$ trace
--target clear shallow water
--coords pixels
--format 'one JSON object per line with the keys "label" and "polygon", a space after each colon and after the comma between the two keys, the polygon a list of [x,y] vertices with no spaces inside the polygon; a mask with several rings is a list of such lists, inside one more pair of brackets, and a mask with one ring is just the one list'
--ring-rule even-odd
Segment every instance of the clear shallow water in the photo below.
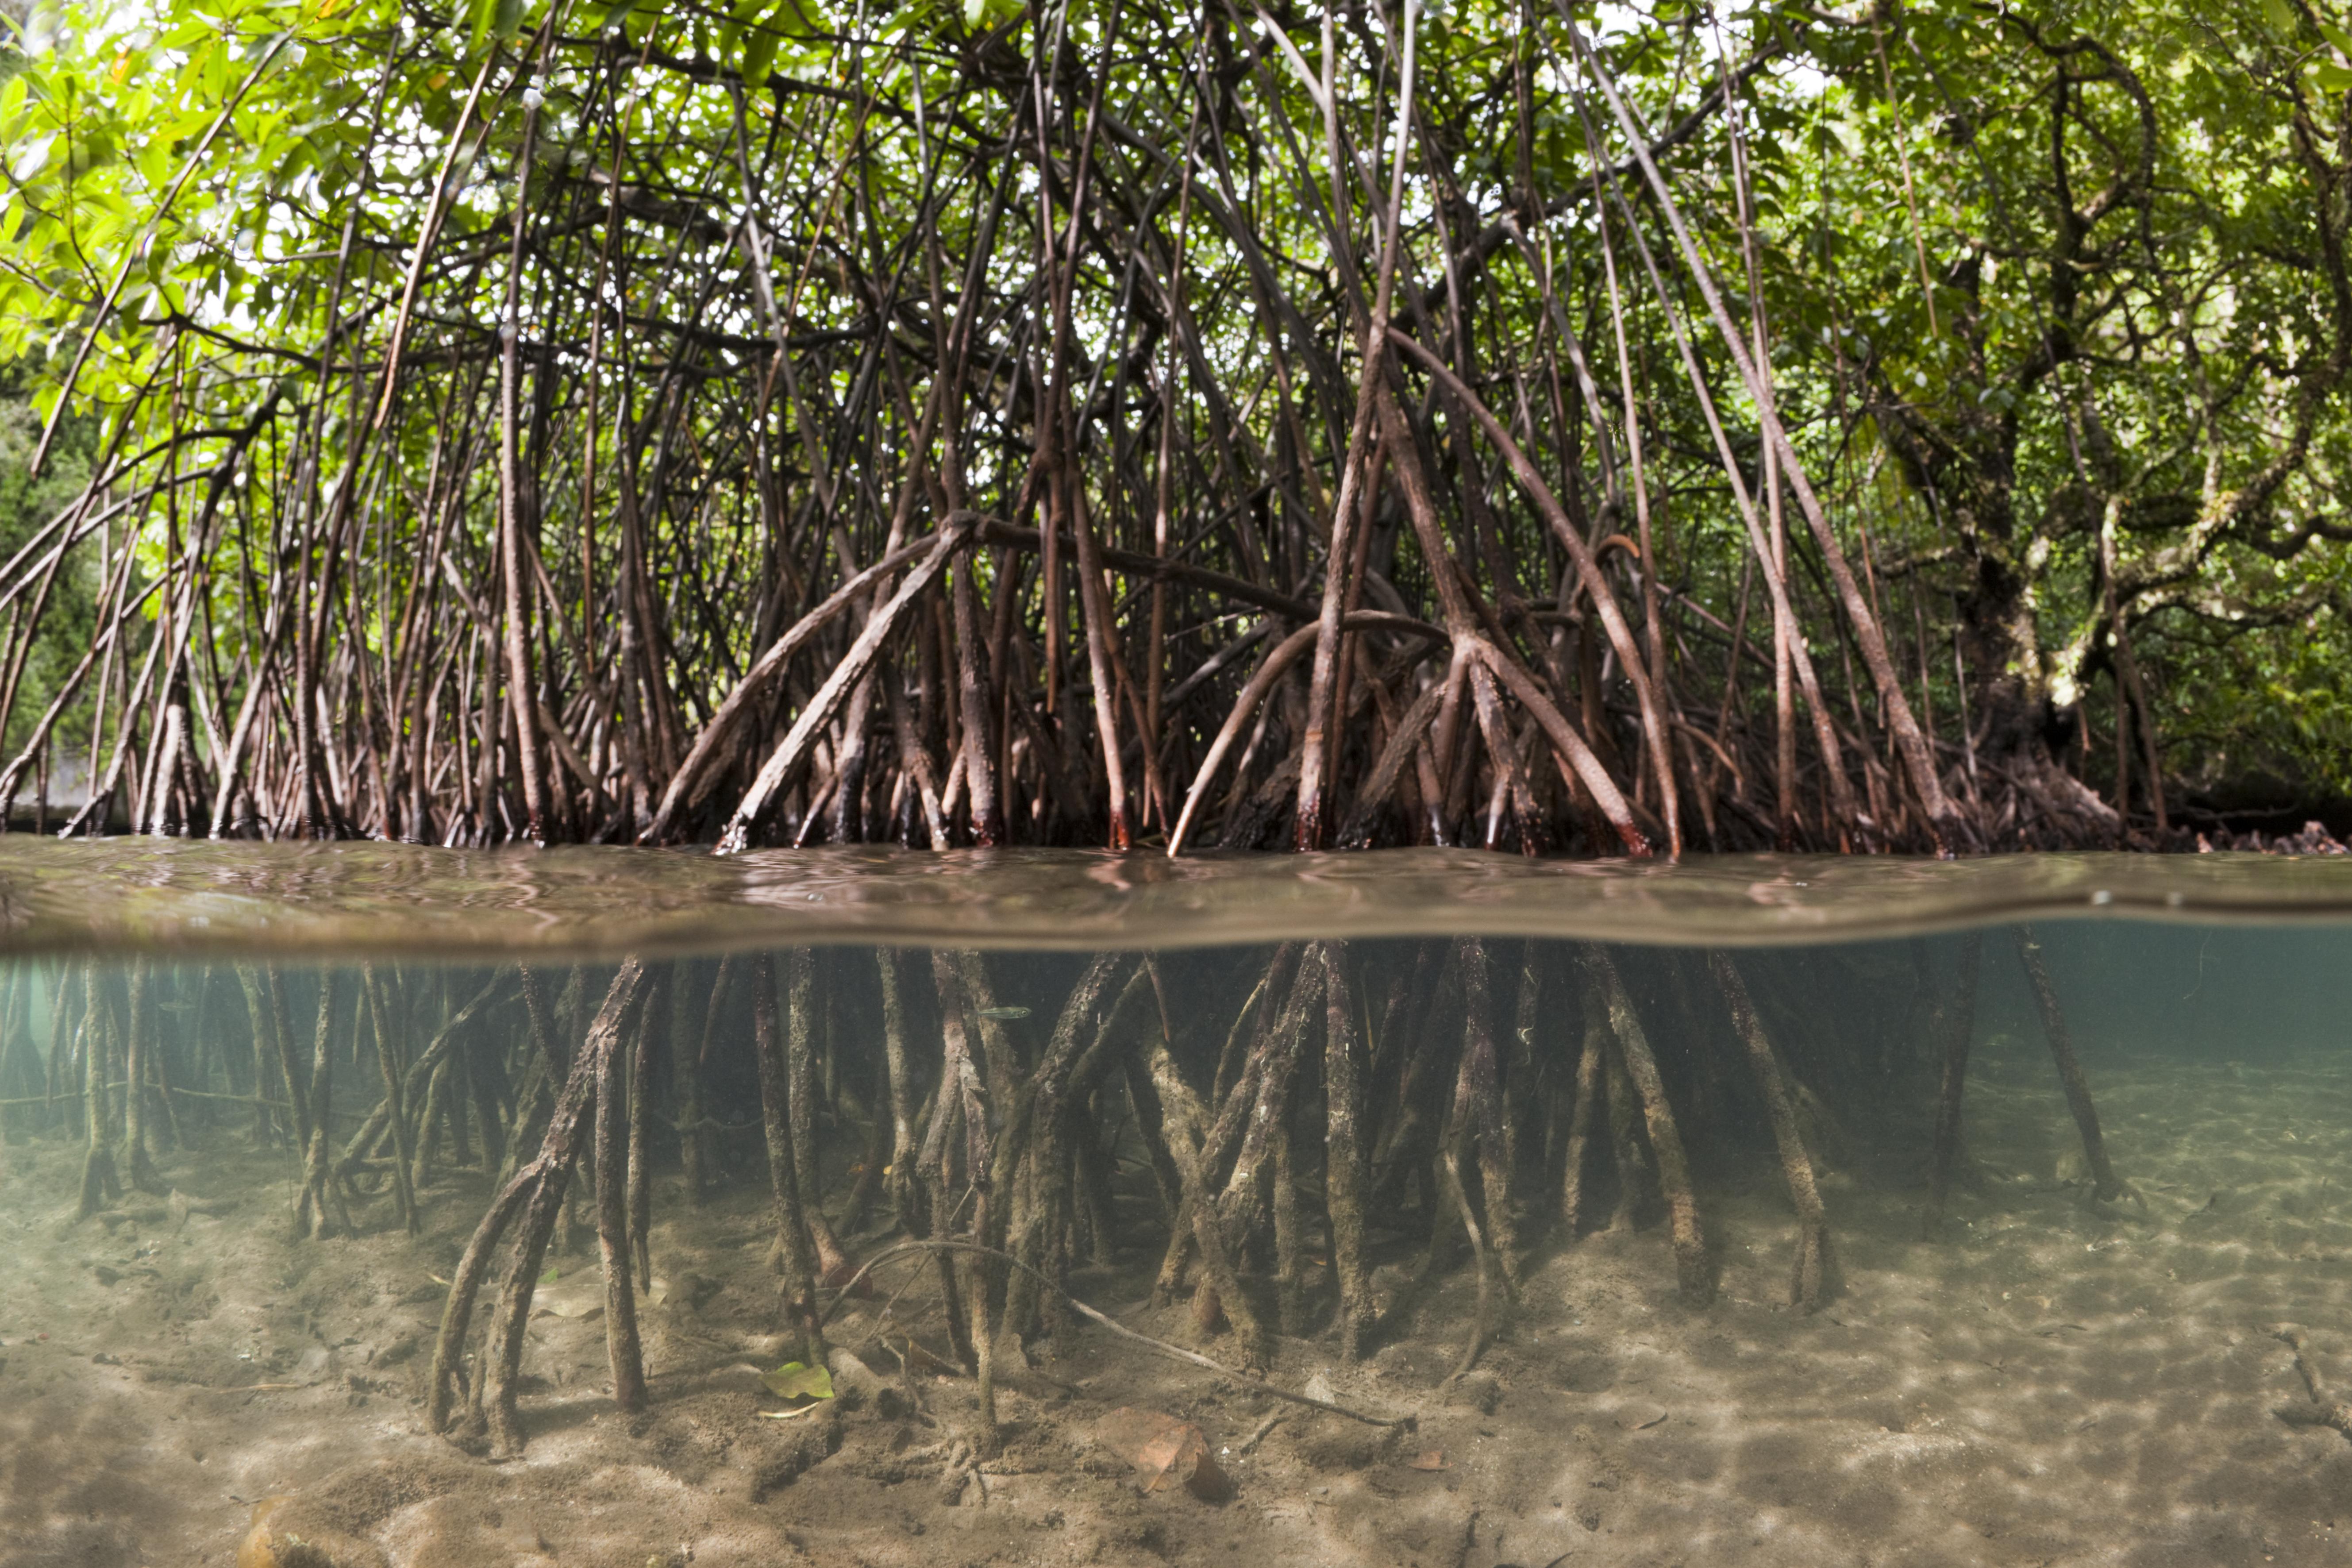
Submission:
{"label": "clear shallow water", "polygon": [[[1444,854],[1179,862],[1100,856],[665,855],[14,842],[0,852],[0,1568],[163,1562],[387,1563],[2352,1563],[2352,1437],[2323,1419],[2351,1386],[2352,868],[2327,860],[2056,857],[1951,863],[1769,858],[1614,867]],[[1225,1484],[1204,1501],[1122,1447],[1122,1409],[1196,1426]],[[834,1397],[785,1399],[762,1376],[798,1360],[828,1363]]]}

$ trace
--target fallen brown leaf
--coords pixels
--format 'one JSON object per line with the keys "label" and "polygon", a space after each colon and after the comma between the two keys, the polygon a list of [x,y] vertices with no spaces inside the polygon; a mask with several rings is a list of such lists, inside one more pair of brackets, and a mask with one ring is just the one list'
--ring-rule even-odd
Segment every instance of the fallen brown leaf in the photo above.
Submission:
{"label": "fallen brown leaf", "polygon": [[1229,1494],[1230,1483],[1214,1461],[1205,1436],[1199,1427],[1160,1412],[1122,1406],[1103,1417],[1095,1427],[1098,1442],[1136,1468],[1140,1489],[1149,1494],[1171,1484],[1181,1485],[1201,1500],[1216,1502]]}

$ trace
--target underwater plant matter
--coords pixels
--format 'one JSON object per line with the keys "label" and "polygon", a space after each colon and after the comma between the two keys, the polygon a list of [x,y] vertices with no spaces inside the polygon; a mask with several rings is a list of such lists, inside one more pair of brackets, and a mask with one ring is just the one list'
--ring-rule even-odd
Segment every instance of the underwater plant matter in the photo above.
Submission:
{"label": "underwater plant matter", "polygon": [[[1281,1338],[1329,1332],[1350,1360],[1379,1347],[1384,1318],[1365,1275],[1368,1232],[1418,1235],[1426,1276],[1467,1245],[1479,1299],[1454,1376],[1469,1372],[1522,1287],[1530,1253],[1662,1209],[1683,1299],[1704,1306],[1717,1269],[1694,1163],[1733,1148],[1769,1149],[1800,1223],[1786,1301],[1810,1313],[1832,1298],[1840,1277],[1815,1171],[1821,1150],[1888,1094],[1939,1107],[1927,1212],[1932,1228],[1958,1156],[1954,1065],[1940,1047],[1891,1063],[1867,1032],[1826,1027],[1790,989],[1790,966],[1747,955],[1466,938],[1059,957],[844,947],[603,965],[505,964],[487,973],[376,962],[352,969],[71,961],[45,982],[57,1047],[43,1060],[17,1026],[0,1079],[0,1128],[89,1130],[83,1215],[130,1188],[155,1190],[151,1150],[235,1116],[286,1152],[294,1231],[320,1239],[383,1224],[415,1230],[422,1195],[452,1163],[496,1179],[450,1279],[427,1385],[427,1423],[520,1452],[520,1365],[539,1279],[572,1226],[593,1227],[614,1405],[629,1412],[649,1399],[637,1321],[650,1270],[656,1168],[677,1173],[667,1201],[703,1204],[720,1181],[765,1187],[779,1309],[791,1360],[822,1367],[830,1301],[923,1275],[937,1288],[949,1352],[979,1378],[984,1456],[994,1363],[1049,1341],[1069,1310],[1071,1269],[1139,1245],[1164,1248],[1157,1282],[1241,1368],[1274,1368]],[[2133,1194],[2105,1161],[2095,1110],[2040,947],[2021,926],[2015,944],[2081,1133],[2095,1202]],[[1967,1036],[1981,943],[1970,935],[1948,973],[1915,942],[1911,973],[1866,982],[1908,997],[1904,1023],[1929,1043]],[[331,1075],[364,1065],[366,1110],[335,1107]],[[288,1001],[316,999],[313,1038],[287,1037]],[[31,1006],[32,971],[17,971],[5,1007]],[[325,1129],[335,1115],[361,1122],[338,1154]],[[877,1253],[902,1277],[867,1279]]]}

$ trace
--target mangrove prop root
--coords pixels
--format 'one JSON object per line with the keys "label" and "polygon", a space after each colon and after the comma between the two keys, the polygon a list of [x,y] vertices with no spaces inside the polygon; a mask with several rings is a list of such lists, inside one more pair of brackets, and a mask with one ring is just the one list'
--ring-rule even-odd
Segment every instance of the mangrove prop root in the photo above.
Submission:
{"label": "mangrove prop root", "polygon": [[1625,1064],[1624,1054],[1612,1031],[1603,1041],[1603,1086],[1612,1153],[1616,1169],[1617,1192],[1607,1228],[1613,1232],[1633,1230],[1649,1173],[1643,1157],[1640,1104]]}
{"label": "mangrove prop root", "polygon": [[518,1384],[530,1304],[541,1265],[587,1135],[592,1103],[645,976],[642,962],[633,959],[621,965],[566,1077],[538,1153],[527,1170],[531,1184],[483,1349],[483,1405],[494,1454],[511,1458],[523,1447],[517,1404]]}
{"label": "mangrove prop root", "polygon": [[1458,1153],[1459,1131],[1448,1136],[1441,1152],[1439,1165],[1444,1189],[1455,1206],[1472,1247],[1475,1271],[1476,1293],[1472,1330],[1463,1352],[1445,1381],[1452,1384],[1471,1370],[1493,1334],[1492,1269],[1488,1248],[1461,1179]]}
{"label": "mangrove prop root", "polygon": [[1799,1243],[1791,1278],[1790,1304],[1809,1313],[1818,1310],[1834,1286],[1834,1267],[1824,1210],[1811,1160],[1801,1139],[1781,1066],[1738,969],[1728,955],[1718,950],[1709,952],[1707,961],[1758,1074],[1799,1224]]}
{"label": "mangrove prop root", "polygon": [[681,1021],[689,988],[678,984],[673,994],[672,1069],[673,1099],[677,1110],[687,1199],[690,1205],[701,1206],[709,1196],[710,1161],[703,1123],[702,1066],[708,1060],[730,982],[737,970],[738,959],[731,953],[721,960],[705,997],[698,1039],[688,1037]]}
{"label": "mangrove prop root", "polygon": [[637,1077],[635,1064],[645,1058],[662,983],[656,978],[643,1005],[634,1011],[638,1028],[633,1050],[609,1044],[598,1053],[594,1095],[594,1175],[599,1248],[604,1280],[606,1341],[615,1404],[625,1412],[640,1409],[646,1404],[646,1393],[636,1318],[629,1211],[629,1131],[635,1119],[626,1087]]}
{"label": "mangrove prop root", "polygon": [[536,1166],[517,1173],[501,1189],[472,1235],[453,1275],[435,1346],[427,1398],[427,1426],[436,1432],[447,1430],[454,1397],[461,1379],[464,1345],[475,1303],[498,1243],[537,1184],[538,1173]]}
{"label": "mangrove prop root", "polygon": [[289,1030],[286,1026],[282,990],[275,968],[264,970],[250,964],[237,964],[235,970],[246,1001],[249,1023],[257,1043],[267,1037],[285,1087],[294,1135],[293,1145],[298,1163],[307,1156],[310,1130],[310,1106],[298,1076]]}
{"label": "mangrove prop root", "polygon": [[[669,965],[657,973],[655,984],[664,1005],[657,1010],[651,1001],[641,1013],[629,1071],[625,1199],[626,1229],[636,1279],[644,1285],[650,1285],[651,1155],[649,1145],[656,1041],[664,1039],[676,1021],[675,994],[683,988],[676,984],[676,965]],[[665,1020],[662,1028],[654,1025],[657,1016]]]}
{"label": "mangrove prop root", "polygon": [[1601,947],[1586,948],[1589,970],[1602,990],[1628,1074],[1639,1095],[1669,1215],[1680,1288],[1686,1303],[1703,1307],[1714,1299],[1715,1284],[1702,1234],[1685,1152],[1659,1071],[1638,1017],[1613,962]]}
{"label": "mangrove prop root", "polygon": [[1287,1117],[1276,1129],[1273,1141],[1273,1180],[1271,1195],[1276,1260],[1277,1322],[1284,1335],[1298,1336],[1307,1332],[1303,1244],[1300,1200],[1292,1166],[1292,1136]]}
{"label": "mangrove prop root", "polygon": [[[1509,1034],[1500,1042],[1504,1091],[1499,1098],[1504,1172],[1519,1170],[1519,1153],[1542,1101],[1539,1087],[1544,1080],[1543,1063],[1535,1047],[1535,1037],[1541,1012],[1541,971],[1537,942],[1529,939],[1519,944],[1519,963],[1513,1017]],[[1521,1209],[1513,1207],[1514,1223],[1520,1217]]]}
{"label": "mangrove prop root", "polygon": [[2106,1154],[2096,1111],[2087,1082],[2072,1046],[2063,1015],[2032,928],[2021,924],[2014,928],[2018,954],[2031,981],[2049,1046],[2070,1108],[2080,1132],[2097,1202],[2109,1202],[2123,1194],[2126,1187],[2115,1175]]}
{"label": "mangrove prop root", "polygon": [[1204,1189],[1203,1150],[1195,1144],[1202,1118],[1196,1097],[1182,1079],[1164,1041],[1156,1044],[1149,1058],[1150,1071],[1164,1108],[1173,1113],[1166,1143],[1176,1163],[1183,1194],[1180,1207],[1188,1212],[1191,1233],[1199,1251],[1205,1277],[1203,1282],[1242,1343],[1245,1365],[1264,1366],[1271,1356],[1271,1341],[1240,1287],[1214,1206]]}
{"label": "mangrove prop root", "polygon": [[964,1281],[968,1314],[979,1331],[974,1334],[976,1404],[978,1434],[973,1446],[982,1458],[993,1458],[1002,1447],[994,1394],[994,1363],[996,1332],[991,1330],[989,1263],[1003,1253],[986,1247],[966,1257]]}
{"label": "mangrove prop root", "polygon": [[1509,1144],[1502,1108],[1502,1087],[1492,1021],[1488,954],[1483,940],[1462,938],[1461,965],[1465,1005],[1464,1046],[1456,1091],[1459,1111],[1475,1129],[1485,1208],[1486,1238],[1509,1290],[1515,1295],[1521,1281],[1510,1186]]}
{"label": "mangrove prop root", "polygon": [[402,1068],[397,1059],[398,1031],[390,1014],[384,989],[373,963],[362,966],[362,993],[371,1025],[375,1053],[384,1084],[385,1108],[393,1132],[396,1162],[394,1173],[394,1187],[400,1223],[409,1234],[415,1235],[422,1229],[409,1178],[415,1157],[409,1136]]}
{"label": "mangrove prop root", "polygon": [[846,1259],[819,1202],[819,1150],[816,1118],[818,1080],[815,1047],[814,952],[799,947],[786,954],[788,1001],[786,1058],[792,1157],[803,1221],[813,1247],[817,1277],[827,1280],[847,1273]]}
{"label": "mangrove prop root", "polygon": [[150,1160],[146,1127],[147,1086],[151,1075],[149,1062],[152,1050],[152,1010],[149,994],[150,961],[141,957],[131,965],[127,988],[126,1053],[122,1175],[131,1186],[144,1192],[160,1193],[164,1190]]}
{"label": "mangrove prop root", "polygon": [[[973,1009],[981,1005],[967,995],[970,982],[985,974],[950,952],[934,949],[930,956],[942,1026],[942,1059],[938,1095],[921,1148],[920,1163],[931,1173],[933,1228],[937,1234],[950,1235],[968,1203],[971,1206],[970,1229],[974,1239],[985,1237],[991,1214],[991,1159],[989,1100],[972,1048]],[[968,1316],[953,1258],[941,1252],[936,1261],[951,1342],[965,1367],[976,1373],[980,1364],[979,1338],[990,1331],[987,1312]],[[965,1181],[961,1195],[952,1207],[944,1199],[955,1187],[954,1172],[959,1155],[958,1131]]]}
{"label": "mangrove prop root", "polygon": [[[1114,999],[1104,1005],[1110,983],[1130,961],[1113,953],[1094,958],[1070,993],[1039,1064],[1017,1096],[996,1150],[1000,1180],[1016,1161],[1025,1172],[1030,1196],[1007,1247],[1034,1271],[1045,1271],[1047,1255],[1068,1223],[1069,1171],[1074,1141],[1082,1135],[1071,1125],[1073,1110],[1083,1106],[1106,1061],[1120,1020],[1139,1004],[1147,980],[1139,964],[1135,965]],[[1026,1271],[1007,1281],[1004,1326],[1025,1339],[1037,1324],[1038,1293]]]}
{"label": "mangrove prop root", "polygon": [[332,1174],[331,1140],[332,1042],[335,975],[332,970],[321,972],[318,980],[319,1003],[314,1029],[310,1085],[310,1142],[305,1157],[303,1186],[297,1204],[296,1234],[319,1237],[349,1232],[352,1228],[340,1184]]}
{"label": "mangrove prop root", "polygon": [[[1226,1037],[1208,1103],[1217,1108],[1213,1121],[1195,1096],[1186,1093],[1187,1120],[1201,1145],[1196,1160],[1201,1194],[1197,1199],[1188,1186],[1157,1280],[1154,1296],[1163,1300],[1173,1297],[1196,1243],[1195,1204],[1213,1201],[1214,1188],[1229,1160],[1238,1157],[1223,1194],[1227,1215],[1239,1222],[1256,1196],[1254,1161],[1263,1156],[1264,1136],[1251,1114],[1266,1104],[1261,1093],[1270,1060],[1287,1041],[1287,1059],[1296,1060],[1297,1038],[1292,1031],[1304,1026],[1286,1006],[1277,1009],[1277,999],[1292,994],[1300,944],[1286,943],[1278,949]],[[1213,1328],[1218,1315],[1213,1307],[1219,1293],[1196,1293],[1196,1311],[1204,1331]],[[1237,1055],[1243,1023],[1255,1016],[1249,1046]],[[1243,1145],[1251,1131],[1259,1133],[1255,1151]]]}
{"label": "mangrove prop root", "polygon": [[913,1073],[908,1060],[901,955],[894,948],[876,948],[892,1142],[885,1185],[898,1225],[910,1235],[919,1231],[915,1210],[917,1185]]}
{"label": "mangrove prop root", "polygon": [[1331,1257],[1339,1297],[1339,1321],[1342,1359],[1352,1362],[1364,1353],[1375,1311],[1364,1258],[1365,1177],[1361,1127],[1365,1103],[1363,1044],[1358,1028],[1354,994],[1347,973],[1348,948],[1344,942],[1318,944],[1325,973],[1326,1022],[1325,1093],[1327,1206],[1331,1232]]}
{"label": "mangrove prop root", "polygon": [[1942,1231],[1952,1174],[1960,1142],[1962,1102],[1973,1036],[1982,942],[1980,932],[1969,931],[1962,940],[1958,970],[1948,1007],[1937,1014],[1943,1037],[1941,1077],[1930,1160],[1927,1200],[1923,1220],[1923,1233],[1932,1239]]}
{"label": "mangrove prop root", "polygon": [[106,1026],[111,1012],[99,1005],[99,984],[94,961],[86,961],[81,969],[85,1003],[80,1032],[85,1065],[86,1152],[77,1218],[87,1219],[121,1193],[121,1187],[107,1137],[105,1092],[110,1031]]}
{"label": "mangrove prop root", "polygon": [[762,954],[753,961],[754,1030],[765,1143],[778,1234],[777,1254],[782,1275],[781,1283],[786,1323],[798,1338],[799,1359],[814,1366],[822,1361],[822,1342],[815,1309],[816,1264],[797,1175],[788,1106],[788,1072],[779,1023],[772,960]]}
{"label": "mangrove prop root", "polygon": [[[1293,970],[1285,1003],[1253,1049],[1251,1068],[1244,1070],[1244,1083],[1254,1079],[1256,1087],[1241,1121],[1241,1138],[1232,1172],[1216,1207],[1228,1237],[1242,1237],[1256,1225],[1268,1197],[1266,1175],[1275,1141],[1282,1136],[1299,1072],[1305,1042],[1323,977],[1320,964],[1300,961]],[[1220,1121],[1221,1127],[1242,1104],[1238,1086]],[[1206,1172],[1213,1178],[1213,1163]]]}
{"label": "mangrove prop root", "polygon": [[1605,1089],[1604,1069],[1607,1049],[1605,1016],[1595,991],[1582,987],[1580,997],[1582,1018],[1581,1041],[1573,1084],[1568,1132],[1565,1140],[1561,1224],[1563,1240],[1574,1242],[1585,1219],[1586,1168],[1596,1105]]}
{"label": "mangrove prop root", "polygon": [[[1510,1307],[1523,1237],[1542,1222],[1590,1223],[1607,1204],[1602,1138],[1622,1163],[1617,1190],[1648,1219],[1659,1192],[1685,1295],[1701,1302],[1714,1285],[1688,1162],[1741,1115],[1770,1128],[1797,1222],[1790,1300],[1811,1310],[1838,1289],[1805,1076],[1829,1087],[1851,1066],[1878,1082],[1911,1055],[1835,1016],[1816,1021],[1796,988],[1836,961],[1791,967],[1719,953],[1633,959],[1618,949],[1549,949],[1575,962],[1557,977],[1544,953],[1452,937],[1407,945],[1314,942],[1154,960],[1119,953],[1005,962],[947,949],[810,962],[804,953],[574,972],[560,989],[509,964],[492,976],[362,963],[298,973],[153,965],[132,994],[128,964],[26,987],[52,996],[47,1063],[0,1059],[0,1088],[37,1089],[46,1066],[51,1111],[88,1133],[88,1206],[102,1204],[129,1153],[130,1089],[162,1156],[161,1094],[176,1093],[194,1151],[283,1091],[260,1142],[297,1134],[305,1227],[324,1234],[354,1191],[391,1226],[401,1179],[440,1173],[439,1203],[479,1136],[488,1203],[455,1267],[425,1393],[427,1421],[518,1449],[521,1326],[562,1215],[596,1234],[614,1399],[633,1408],[651,1395],[641,1329],[655,1168],[688,1098],[740,1103],[700,1126],[737,1125],[758,1082],[761,1150],[709,1133],[710,1182],[749,1179],[772,1209],[782,1353],[814,1360],[834,1285],[811,1225],[819,1204],[847,1235],[841,1197],[856,1184],[904,1213],[904,1235],[941,1244],[904,1266],[940,1273],[948,1336],[992,1401],[997,1381],[1078,1318],[1066,1287],[1078,1258],[1159,1262],[1160,1223],[1181,1234],[1181,1283],[1209,1329],[1232,1328],[1232,1343],[1171,1335],[1244,1371],[1270,1361],[1274,1337],[1325,1330],[1334,1357],[1360,1357],[1378,1331],[1370,1251],[1427,1251],[1430,1268],[1475,1266],[1478,1305],[1447,1335],[1464,1367],[1488,1352]],[[1947,965],[1929,964],[1914,1014],[1963,1083],[1975,945],[1955,992]],[[314,1037],[298,1037],[279,1020],[291,997],[320,1016]],[[1957,1093],[1947,1093],[1939,1162],[1957,1157]],[[730,1027],[706,981],[742,979]],[[908,963],[929,963],[939,997],[909,981]],[[16,993],[0,985],[0,1019],[17,1029]],[[1162,993],[1162,968],[1186,975],[1188,994]],[[1173,1026],[1170,1001],[1212,1009]],[[348,1079],[331,1123],[331,1068]],[[986,1406],[966,1441],[991,1445]]]}

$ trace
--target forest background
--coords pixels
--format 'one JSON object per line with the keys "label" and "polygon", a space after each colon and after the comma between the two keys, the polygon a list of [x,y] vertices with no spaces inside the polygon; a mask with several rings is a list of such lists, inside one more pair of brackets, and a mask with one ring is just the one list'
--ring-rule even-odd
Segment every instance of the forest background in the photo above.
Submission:
{"label": "forest background", "polygon": [[1443,841],[1534,849],[2179,847],[2336,812],[2352,792],[2352,698],[2346,686],[2352,31],[2311,5],[1439,5],[837,4],[768,0],[722,6],[313,0],[75,6],[10,9],[0,79],[0,816],[20,827],[429,840],[1339,845]]}

